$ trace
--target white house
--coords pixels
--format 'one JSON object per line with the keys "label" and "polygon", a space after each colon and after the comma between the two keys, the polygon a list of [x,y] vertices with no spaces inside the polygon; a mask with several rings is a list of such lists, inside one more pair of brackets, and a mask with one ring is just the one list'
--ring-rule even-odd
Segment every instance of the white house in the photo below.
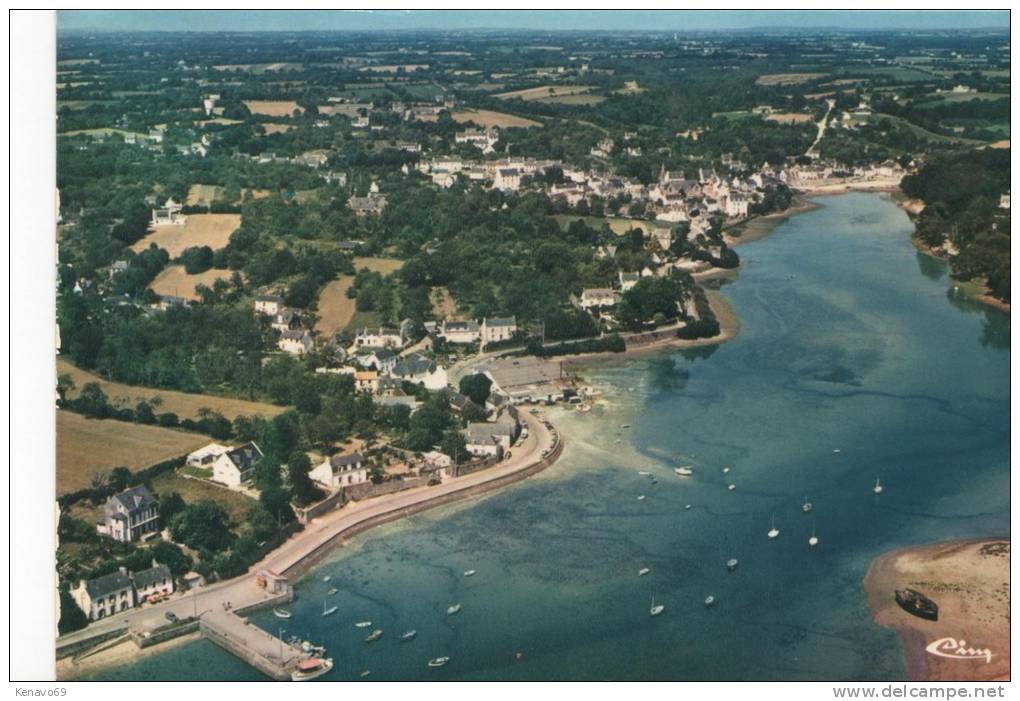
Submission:
{"label": "white house", "polygon": [[231,450],[230,447],[215,443],[211,443],[187,455],[186,464],[191,467],[206,468],[211,466],[219,456]]}
{"label": "white house", "polygon": [[366,348],[359,349],[356,359],[357,364],[366,369],[374,369],[381,373],[387,373],[391,372],[398,362],[398,358],[394,352],[387,348]]}
{"label": "white house", "polygon": [[398,329],[383,327],[376,328],[362,328],[357,331],[354,343],[358,347],[366,346],[371,347],[396,348],[401,348],[404,344],[405,339],[403,333]]}
{"label": "white house", "polygon": [[586,310],[599,307],[612,307],[616,305],[618,300],[618,294],[615,290],[608,288],[587,288],[582,291],[579,303],[582,308]]}
{"label": "white house", "polygon": [[620,285],[622,291],[625,292],[633,288],[641,278],[640,273],[634,272],[625,272],[621,271],[618,276]]}
{"label": "white house", "polygon": [[314,347],[314,343],[310,333],[306,330],[302,329],[296,329],[292,330],[288,330],[281,332],[277,345],[281,351],[294,355],[302,355],[311,351]]}
{"label": "white house", "polygon": [[171,198],[168,198],[162,208],[157,208],[152,210],[152,218],[151,223],[154,225],[163,225],[167,224],[178,225],[182,225],[186,223],[186,218],[180,214],[183,207]]}
{"label": "white house", "polygon": [[482,345],[510,340],[517,332],[516,318],[513,316],[504,318],[497,317],[489,318],[484,318],[480,326],[480,336]]}
{"label": "white house", "polygon": [[232,487],[238,487],[243,483],[251,480],[254,474],[255,466],[263,459],[263,453],[253,441],[228,451],[220,455],[213,463],[213,480]]}
{"label": "white house", "polygon": [[356,390],[360,391],[373,393],[377,391],[379,386],[379,374],[376,370],[357,371],[354,376]]}
{"label": "white house", "polygon": [[145,486],[136,486],[109,497],[104,507],[104,524],[100,531],[117,540],[123,542],[133,542],[141,539],[148,534],[159,532],[159,513],[158,502]]}
{"label": "white house", "polygon": [[427,389],[435,391],[445,388],[448,383],[447,371],[432,360],[417,353],[411,353],[397,361],[390,372],[391,376],[397,379],[421,385]]}
{"label": "white house", "polygon": [[174,582],[172,574],[168,567],[153,560],[153,567],[130,574],[135,590],[136,600],[139,604],[154,595],[168,595],[174,593]]}
{"label": "white house", "polygon": [[255,312],[273,316],[277,314],[283,307],[283,301],[282,297],[275,295],[260,295],[255,298],[254,305]]}
{"label": "white house", "polygon": [[473,455],[481,457],[501,456],[512,444],[512,428],[503,422],[485,423],[472,422],[463,432],[467,450]]}
{"label": "white house", "polygon": [[466,321],[448,321],[444,322],[441,335],[448,343],[457,344],[468,344],[476,342],[480,339],[480,328],[476,321],[471,320]]}
{"label": "white house", "polygon": [[326,459],[309,473],[313,480],[332,489],[364,483],[368,481],[368,466],[363,456],[359,452],[348,455],[339,455]]}
{"label": "white house", "polygon": [[71,591],[71,595],[83,612],[93,621],[133,608],[136,602],[134,587],[126,569],[122,566],[118,571],[90,580],[81,580],[76,588]]}
{"label": "white house", "polygon": [[519,189],[521,184],[521,172],[515,168],[498,168],[496,172],[493,185],[495,189],[506,191],[515,191]]}
{"label": "white house", "polygon": [[731,218],[744,218],[748,215],[748,211],[750,202],[746,196],[740,193],[732,192],[726,197],[725,206],[725,211],[727,216]]}

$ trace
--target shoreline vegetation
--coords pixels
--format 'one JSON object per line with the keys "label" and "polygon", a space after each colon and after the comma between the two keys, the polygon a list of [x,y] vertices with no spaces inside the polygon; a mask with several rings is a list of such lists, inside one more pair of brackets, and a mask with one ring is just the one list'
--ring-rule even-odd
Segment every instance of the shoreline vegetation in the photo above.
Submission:
{"label": "shoreline vegetation", "polygon": [[[870,611],[877,624],[891,628],[900,635],[906,657],[908,678],[912,681],[1002,681],[1010,679],[1010,539],[962,540],[900,549],[881,555],[872,562],[863,581]],[[912,616],[898,606],[894,597],[895,589],[913,588],[934,600],[939,608],[937,622]],[[961,654],[965,649],[988,651],[992,656]]]}

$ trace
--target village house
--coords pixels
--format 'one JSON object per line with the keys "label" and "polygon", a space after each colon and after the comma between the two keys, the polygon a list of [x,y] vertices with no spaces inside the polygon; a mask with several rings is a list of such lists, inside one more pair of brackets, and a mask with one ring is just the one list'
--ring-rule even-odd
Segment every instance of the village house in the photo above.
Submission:
{"label": "village house", "polygon": [[307,330],[301,329],[289,329],[282,332],[277,343],[278,349],[292,355],[303,355],[311,351],[315,345],[311,335]]}
{"label": "village house", "polygon": [[130,574],[135,591],[136,601],[139,605],[151,597],[168,595],[174,593],[174,583],[172,573],[168,567],[153,560],[152,567],[138,572]]}
{"label": "village house", "polygon": [[357,391],[375,393],[378,389],[379,377],[379,373],[374,370],[357,371],[354,375],[355,384]]}
{"label": "village house", "polygon": [[283,301],[282,297],[275,295],[257,295],[254,301],[254,310],[256,312],[272,316],[277,314],[283,306]]}
{"label": "village house", "polygon": [[515,191],[519,189],[521,184],[521,172],[515,168],[501,168],[497,169],[493,183],[493,188],[504,191]]}
{"label": "village house", "polygon": [[356,216],[379,215],[385,208],[387,204],[387,198],[383,195],[372,194],[365,197],[356,197],[352,196],[348,201],[349,207]]}
{"label": "village house", "polygon": [[509,449],[513,441],[511,426],[503,422],[471,422],[463,432],[467,451],[476,457],[501,457],[505,451]]}
{"label": "village house", "polygon": [[360,328],[356,333],[354,343],[356,347],[367,347],[402,348],[405,342],[405,335],[398,329],[383,327],[376,328]]}
{"label": "village house", "polygon": [[183,207],[171,198],[168,198],[163,206],[152,210],[151,225],[184,225],[186,222],[186,217],[181,214]]}
{"label": "village house", "polygon": [[1007,193],[1000,195],[999,208],[1006,210],[1010,210],[1010,194],[1008,191]]}
{"label": "village house", "polygon": [[236,448],[232,449],[218,456],[213,463],[213,480],[231,487],[238,487],[243,483],[252,479],[256,465],[263,459],[264,455],[258,446],[253,441]]}
{"label": "village house", "polygon": [[396,362],[389,373],[395,378],[421,385],[426,389],[434,391],[445,388],[448,383],[447,373],[445,369],[438,366],[436,362],[417,353],[411,353]]}
{"label": "village house", "polygon": [[118,274],[125,271],[129,268],[129,262],[125,260],[116,260],[110,266],[108,275],[111,280]]}
{"label": "village house", "polygon": [[469,344],[477,342],[480,338],[480,328],[477,322],[470,320],[465,321],[445,321],[442,326],[441,336],[449,343],[454,344]]}
{"label": "village house", "polygon": [[382,347],[363,347],[358,350],[356,357],[357,364],[366,369],[373,369],[381,373],[388,373],[392,371],[399,359],[394,352],[388,348]]}
{"label": "village house", "polygon": [[159,513],[158,502],[145,486],[137,486],[109,497],[104,507],[104,523],[100,531],[120,542],[134,542],[159,531]]}
{"label": "village house", "polygon": [[71,596],[92,622],[135,607],[135,594],[133,585],[126,568],[120,567],[118,571],[90,580],[80,580],[78,587],[71,590]]}
{"label": "village house", "polygon": [[456,183],[456,178],[453,174],[446,172],[437,172],[432,175],[432,180],[435,185],[444,189],[451,187]]}
{"label": "village house", "polygon": [[368,465],[361,453],[354,453],[349,455],[339,455],[326,459],[309,473],[310,477],[315,481],[331,489],[356,485],[368,482]]}
{"label": "village house", "polygon": [[299,328],[301,323],[300,310],[284,307],[272,316],[270,324],[271,328],[281,332],[294,330]]}
{"label": "village house", "polygon": [[641,274],[636,272],[625,272],[621,271],[618,275],[620,286],[622,291],[625,292],[633,288],[641,278]]}
{"label": "village house", "polygon": [[188,454],[186,458],[186,465],[191,467],[200,468],[209,468],[216,460],[221,455],[232,449],[230,447],[215,443],[211,443],[206,446]]}
{"label": "village house", "polygon": [[483,347],[488,344],[511,340],[517,332],[518,328],[516,322],[516,317],[512,316],[503,318],[498,317],[484,318],[480,326],[480,338]]}
{"label": "village house", "polygon": [[671,228],[656,228],[651,232],[651,237],[658,245],[663,250],[668,251],[672,245],[673,239]]}
{"label": "village house", "polygon": [[582,292],[579,302],[581,308],[587,310],[594,308],[605,307],[612,307],[617,304],[619,297],[619,293],[611,288],[585,288]]}

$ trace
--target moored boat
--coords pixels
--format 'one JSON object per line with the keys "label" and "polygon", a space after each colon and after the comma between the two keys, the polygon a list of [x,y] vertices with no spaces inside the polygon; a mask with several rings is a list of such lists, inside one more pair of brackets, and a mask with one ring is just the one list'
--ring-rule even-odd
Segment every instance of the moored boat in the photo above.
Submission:
{"label": "moored boat", "polygon": [[679,476],[689,476],[693,475],[693,469],[688,466],[682,466],[674,469],[674,473]]}
{"label": "moored boat", "polygon": [[403,642],[407,642],[413,640],[417,635],[417,631],[412,629],[407,631],[400,636],[400,640]]}
{"label": "moored boat", "polygon": [[772,524],[770,529],[767,534],[769,539],[774,539],[778,537],[780,532],[778,528],[776,528],[775,524],[774,513],[772,519]]}
{"label": "moored boat", "polygon": [[383,629],[375,629],[365,638],[365,642],[368,643],[374,642],[381,638],[383,634]]}
{"label": "moored boat", "polygon": [[463,574],[464,577],[470,577],[475,575],[477,570],[471,569],[468,570],[466,570]]}
{"label": "moored boat", "polygon": [[663,604],[656,604],[653,596],[651,600],[651,604],[649,612],[651,616],[658,616],[664,611],[665,607]]}
{"label": "moored boat", "polygon": [[638,576],[643,576],[649,574],[650,570],[650,568],[646,567],[644,567],[638,570]]}
{"label": "moored boat", "polygon": [[715,605],[715,599],[713,595],[709,595],[704,601],[705,608],[709,608]]}
{"label": "moored boat", "polygon": [[320,658],[314,657],[298,662],[295,669],[291,673],[291,679],[294,681],[305,681],[314,679],[327,673],[333,668],[333,662],[332,658]]}
{"label": "moored boat", "polygon": [[428,667],[433,668],[437,668],[445,666],[450,660],[450,657],[446,656],[431,659],[428,663]]}
{"label": "moored boat", "polygon": [[276,617],[283,619],[288,619],[292,618],[292,613],[284,609],[276,608],[272,611]]}
{"label": "moored boat", "polygon": [[733,572],[738,566],[739,562],[736,558],[732,558],[727,561],[726,565],[729,572]]}
{"label": "moored boat", "polygon": [[458,613],[461,609],[461,604],[457,603],[448,607],[446,611],[447,615],[453,615]]}
{"label": "moored boat", "polygon": [[371,626],[372,625],[372,621],[361,621],[355,623],[354,626],[358,628],[366,628]]}

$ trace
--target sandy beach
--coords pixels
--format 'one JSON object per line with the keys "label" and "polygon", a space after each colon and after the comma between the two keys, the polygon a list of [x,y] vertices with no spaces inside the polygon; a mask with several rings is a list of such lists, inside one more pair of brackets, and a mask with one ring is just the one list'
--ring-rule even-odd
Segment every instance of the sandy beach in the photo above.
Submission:
{"label": "sandy beach", "polygon": [[73,656],[56,660],[56,680],[69,680],[105,669],[136,661],[141,658],[163,653],[170,649],[199,640],[203,636],[197,631],[141,650],[132,640],[127,639],[98,652],[82,657],[76,661]]}
{"label": "sandy beach", "polygon": [[[1010,540],[983,540],[943,543],[916,547],[890,552],[874,560],[864,580],[869,606],[875,621],[898,632],[904,644],[909,678],[915,681],[1000,681],[1010,679],[1010,571]],[[895,589],[913,588],[935,601],[939,608],[938,621],[930,621],[911,615],[899,607],[894,598]]]}

